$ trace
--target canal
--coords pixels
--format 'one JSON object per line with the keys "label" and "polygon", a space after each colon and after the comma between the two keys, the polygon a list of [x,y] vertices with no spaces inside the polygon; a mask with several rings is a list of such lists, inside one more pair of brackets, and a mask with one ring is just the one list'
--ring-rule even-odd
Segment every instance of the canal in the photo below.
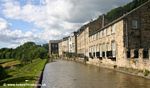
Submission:
{"label": "canal", "polygon": [[139,77],[126,74],[121,73],[113,70],[102,68],[97,67],[89,65],[85,65],[78,63],[70,61],[62,61],[60,60],[52,63],[48,63],[45,68],[43,77],[42,84],[43,84],[47,85],[42,87],[43,88],[150,88],[150,80]]}

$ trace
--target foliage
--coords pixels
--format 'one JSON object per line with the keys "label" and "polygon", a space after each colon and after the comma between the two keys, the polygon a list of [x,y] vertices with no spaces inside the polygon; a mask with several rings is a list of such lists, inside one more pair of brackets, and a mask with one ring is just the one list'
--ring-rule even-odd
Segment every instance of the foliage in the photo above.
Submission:
{"label": "foliage", "polygon": [[106,19],[110,22],[116,19],[117,18],[121,17],[124,13],[125,14],[130,11],[134,9],[147,1],[149,0],[133,0],[133,1],[123,6],[121,6],[117,8],[113,9],[107,13],[106,14]]}
{"label": "foliage", "polygon": [[67,52],[65,53],[67,57],[72,58],[76,56],[76,54],[75,53],[71,53]]}
{"label": "foliage", "polygon": [[[2,83],[8,83],[6,84],[13,83],[11,84],[19,83],[17,84],[21,83],[23,84],[25,83],[34,84],[37,80],[44,67],[47,60],[48,59],[34,59],[32,63],[29,63],[25,65],[21,66],[15,66],[14,68],[10,69],[8,69],[6,70],[8,75],[11,75],[11,77],[6,78],[0,81],[0,86],[4,84]],[[26,87],[25,86],[21,87],[22,88],[33,88],[32,86],[28,86]],[[19,86],[17,87],[17,86],[15,88],[21,88]],[[4,87],[6,88],[10,88],[9,85],[8,87]],[[27,80],[29,81],[26,81]]]}
{"label": "foliage", "polygon": [[7,62],[14,61],[14,59],[0,59],[0,64],[6,63]]}
{"label": "foliage", "polygon": [[0,65],[0,80],[1,80],[8,76],[4,68]]}
{"label": "foliage", "polygon": [[24,43],[23,45],[21,45],[14,49],[10,48],[4,48],[0,49],[0,59],[9,59],[7,58],[11,59],[14,58],[18,59],[24,63],[32,62],[33,59],[39,58],[44,59],[44,58],[48,58],[48,44],[41,45],[37,45],[33,42],[28,42]]}
{"label": "foliage", "polygon": [[148,76],[150,72],[149,70],[145,69],[144,72],[144,76]]}

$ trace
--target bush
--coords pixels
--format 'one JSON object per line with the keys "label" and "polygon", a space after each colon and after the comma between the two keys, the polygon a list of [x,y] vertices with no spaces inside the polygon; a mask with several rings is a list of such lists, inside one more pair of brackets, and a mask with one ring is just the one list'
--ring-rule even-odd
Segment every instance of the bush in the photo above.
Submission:
{"label": "bush", "polygon": [[145,69],[144,72],[144,76],[148,76],[150,72],[150,71]]}
{"label": "bush", "polygon": [[7,77],[8,76],[4,68],[0,65],[0,80],[1,80]]}

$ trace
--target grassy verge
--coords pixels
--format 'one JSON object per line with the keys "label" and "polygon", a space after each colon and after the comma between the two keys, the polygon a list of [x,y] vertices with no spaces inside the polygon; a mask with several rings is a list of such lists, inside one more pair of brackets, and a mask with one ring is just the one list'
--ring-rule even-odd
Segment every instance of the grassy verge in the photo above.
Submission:
{"label": "grassy verge", "polygon": [[8,62],[15,60],[13,59],[0,59],[0,64],[2,64]]}
{"label": "grassy verge", "polygon": [[[17,65],[18,66],[13,66],[13,67],[5,71],[11,76],[5,79],[0,81],[0,83],[1,87],[0,88],[33,88],[34,87],[30,85],[22,86],[17,86],[11,87],[7,85],[10,84],[35,84],[35,81],[36,83],[38,77],[42,71],[44,67],[47,60],[45,59],[36,59],[31,63],[23,66]],[[6,83],[6,86],[3,85]]]}

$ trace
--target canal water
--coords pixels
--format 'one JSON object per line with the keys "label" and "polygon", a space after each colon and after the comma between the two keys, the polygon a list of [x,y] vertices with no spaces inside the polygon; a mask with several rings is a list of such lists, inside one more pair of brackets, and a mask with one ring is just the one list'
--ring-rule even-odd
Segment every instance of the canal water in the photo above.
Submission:
{"label": "canal water", "polygon": [[62,60],[51,63],[48,63],[45,68],[43,77],[42,84],[44,84],[45,85],[41,87],[44,88],[150,88],[150,80],[146,79],[145,79],[141,77],[134,76],[117,72],[113,70],[102,68],[97,67],[89,65],[85,65],[78,63],[70,61],[60,61]]}

